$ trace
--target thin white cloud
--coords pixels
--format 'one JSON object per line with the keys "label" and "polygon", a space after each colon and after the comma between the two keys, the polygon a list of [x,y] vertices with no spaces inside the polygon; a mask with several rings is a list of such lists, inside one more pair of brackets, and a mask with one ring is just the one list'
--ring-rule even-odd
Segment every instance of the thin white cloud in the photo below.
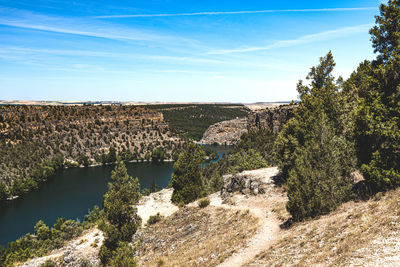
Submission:
{"label": "thin white cloud", "polygon": [[354,34],[368,31],[372,24],[364,24],[356,26],[349,27],[345,27],[333,30],[330,30],[312,34],[302,36],[296,39],[286,40],[280,40],[273,43],[269,45],[263,46],[254,46],[242,47],[233,49],[229,49],[217,50],[205,53],[211,55],[217,55],[239,53],[243,53],[269,50],[277,48],[291,47],[303,44],[311,43],[321,41],[332,39],[344,36]]}
{"label": "thin white cloud", "polygon": [[191,70],[185,70],[171,69],[168,69],[164,70],[153,70],[153,72],[158,73],[176,73],[185,74],[202,75],[206,74],[209,75],[216,75],[220,73],[218,72],[203,71]]}
{"label": "thin white cloud", "polygon": [[172,13],[150,14],[131,14],[113,15],[95,16],[94,18],[108,19],[109,18],[135,18],[158,17],[165,17],[188,16],[195,16],[218,15],[230,15],[251,14],[274,13],[281,13],[304,12],[336,12],[357,11],[376,10],[378,7],[357,7],[353,8],[333,8],[311,9],[295,9],[273,10],[265,10],[243,11],[230,11],[208,12],[203,12],[181,13]]}
{"label": "thin white cloud", "polygon": [[[37,59],[44,58],[39,55],[45,54],[49,55],[75,57],[98,57],[109,58],[128,59],[151,60],[156,61],[179,62],[195,64],[199,63],[214,64],[220,64],[225,63],[221,60],[212,59],[201,57],[171,56],[159,55],[142,54],[126,53],[122,53],[102,51],[81,50],[55,49],[50,49],[30,48],[14,46],[0,46],[0,59],[2,55],[13,55],[12,59],[20,58],[25,60],[28,55],[34,55]],[[45,57],[44,60],[48,60]]]}
{"label": "thin white cloud", "polygon": [[157,41],[176,40],[185,41],[184,39],[174,36],[168,36],[157,33],[153,33],[139,29],[134,29],[114,24],[86,18],[72,18],[53,16],[44,15],[22,10],[9,8],[0,8],[0,25],[28,29],[75,35],[102,38],[116,40],[145,41]]}

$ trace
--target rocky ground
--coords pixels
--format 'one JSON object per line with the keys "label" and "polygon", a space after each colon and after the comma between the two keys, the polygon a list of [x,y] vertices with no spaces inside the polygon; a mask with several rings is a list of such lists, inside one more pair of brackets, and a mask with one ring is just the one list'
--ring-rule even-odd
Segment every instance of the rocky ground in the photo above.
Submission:
{"label": "rocky ground", "polygon": [[[71,241],[65,246],[61,248],[51,252],[48,256],[35,258],[17,266],[24,267],[38,267],[45,263],[47,260],[51,260],[57,264],[57,266],[69,267],[82,266],[100,266],[100,262],[98,257],[99,249],[103,242],[104,238],[102,232],[96,228],[93,228],[83,233],[80,237],[75,239]],[[83,265],[88,264],[90,265]]]}
{"label": "rocky ground", "polygon": [[214,145],[212,144],[225,145],[232,145],[238,143],[242,134],[247,132],[247,118],[232,119],[234,120],[223,121],[212,125],[205,131],[201,140],[200,141],[201,144]]}

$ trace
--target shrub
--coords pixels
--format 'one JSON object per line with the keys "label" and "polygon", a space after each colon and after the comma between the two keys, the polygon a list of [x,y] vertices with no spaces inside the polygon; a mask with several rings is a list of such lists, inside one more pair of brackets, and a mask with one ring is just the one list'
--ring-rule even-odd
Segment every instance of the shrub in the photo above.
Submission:
{"label": "shrub", "polygon": [[118,244],[118,247],[114,253],[112,260],[110,261],[110,265],[114,267],[136,267],[135,255],[135,251],[133,247],[127,243],[123,242]]}
{"label": "shrub", "polygon": [[156,223],[160,221],[162,219],[162,215],[161,217],[160,213],[155,214],[157,215],[151,215],[148,220],[147,223],[147,225],[151,225]]}
{"label": "shrub", "polygon": [[241,150],[233,155],[230,159],[232,166],[228,169],[230,173],[234,174],[246,170],[258,169],[259,168],[267,167],[267,163],[263,156],[260,153],[253,149],[250,149],[246,151],[245,150]]}
{"label": "shrub", "polygon": [[203,198],[199,200],[198,201],[198,205],[200,208],[204,208],[210,204],[210,199],[208,197],[204,197],[206,198]]}
{"label": "shrub", "polygon": [[52,260],[49,259],[47,260],[42,264],[41,263],[40,267],[55,267],[57,266],[55,262]]}

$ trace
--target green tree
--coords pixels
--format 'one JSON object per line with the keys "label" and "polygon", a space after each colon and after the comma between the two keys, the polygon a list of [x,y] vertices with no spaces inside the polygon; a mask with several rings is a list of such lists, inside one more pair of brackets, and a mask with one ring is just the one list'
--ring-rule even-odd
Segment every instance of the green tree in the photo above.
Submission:
{"label": "green tree", "polygon": [[355,165],[354,145],[343,135],[346,125],[343,121],[344,111],[342,107],[342,100],[339,93],[339,89],[342,84],[341,79],[335,80],[332,74],[335,65],[331,51],[326,56],[320,59],[320,63],[317,67],[313,67],[307,77],[310,85],[305,85],[300,81],[297,88],[301,101],[295,115],[283,128],[279,134],[276,141],[277,160],[284,175],[287,179],[289,200],[287,208],[294,218],[299,220],[308,217],[313,217],[330,211],[350,196],[351,181],[348,177]]}
{"label": "green tree", "polygon": [[162,147],[157,147],[159,148],[154,149],[151,156],[152,160],[152,162],[162,162],[164,161],[165,153]]}
{"label": "green tree", "polygon": [[[294,164],[296,157],[295,151],[298,147],[302,147],[310,137],[309,130],[320,119],[316,114],[324,113],[328,122],[332,125],[335,135],[342,135],[345,128],[344,120],[343,119],[346,115],[342,106],[341,98],[339,91],[342,81],[341,79],[335,80],[332,74],[335,64],[331,51],[326,56],[320,59],[320,63],[317,67],[312,67],[306,79],[310,82],[310,85],[305,85],[300,80],[297,87],[301,101],[296,111],[295,116],[284,125],[275,142],[276,159],[281,170],[284,176],[287,177]],[[348,165],[345,165],[351,169],[354,164],[354,147],[349,143],[347,147],[346,156]]]}
{"label": "green tree", "polygon": [[389,0],[387,5],[381,3],[380,10],[380,15],[375,17],[376,21],[376,25],[370,30],[371,38],[373,45],[375,53],[379,53],[377,58],[378,62],[386,62],[396,54],[398,53],[400,42],[400,1],[398,0]]}
{"label": "green tree", "polygon": [[240,150],[236,153],[232,155],[231,156],[229,160],[231,165],[233,165],[228,168],[228,172],[232,173],[236,173],[241,172],[245,170],[250,170],[255,169],[262,168],[267,166],[267,163],[263,156],[260,153],[253,149],[248,149],[250,150]]}
{"label": "green tree", "polygon": [[270,129],[263,128],[256,131],[250,131],[242,135],[240,141],[235,148],[238,150],[245,150],[254,149],[261,154],[268,164],[274,164],[274,152],[273,154],[275,136]]}
{"label": "green tree", "polygon": [[366,77],[361,85],[358,85],[358,89],[360,101],[356,119],[356,136],[357,150],[362,172],[374,191],[384,190],[400,186],[400,95],[399,91],[400,79],[400,30],[400,8],[399,1],[390,0],[387,5],[381,5],[380,9],[381,13],[376,18],[376,26],[371,29],[372,40],[374,49],[378,53],[377,60],[373,61],[371,66],[364,76]]}
{"label": "green tree", "polygon": [[35,234],[36,235],[38,239],[43,240],[49,239],[51,235],[51,232],[48,226],[41,220],[39,221],[38,221],[34,228]]}
{"label": "green tree", "polygon": [[327,120],[325,115],[322,113],[318,124],[313,125],[312,136],[303,147],[297,147],[294,166],[289,172],[288,184],[288,191],[287,193],[289,200],[287,204],[287,208],[295,220],[301,220],[307,217],[314,217],[318,215],[327,213],[335,209],[339,204],[348,199],[351,193],[352,185],[348,178],[349,174],[349,169],[343,168],[346,148],[346,143],[344,139],[334,134],[334,131]]}
{"label": "green tree", "polygon": [[103,263],[107,263],[113,256],[115,250],[117,250],[119,242],[127,242],[131,241],[133,235],[137,230],[140,225],[141,221],[140,217],[137,214],[137,210],[135,206],[138,202],[140,198],[140,189],[139,182],[137,178],[134,179],[128,175],[125,165],[120,159],[112,173],[112,183],[108,183],[109,190],[104,196],[103,204],[104,218],[103,222],[100,223],[100,229],[105,233],[105,240],[100,252],[100,256]]}
{"label": "green tree", "polygon": [[117,159],[116,150],[113,146],[111,146],[107,155],[107,161],[108,163],[112,163],[116,162]]}
{"label": "green tree", "polygon": [[6,201],[9,194],[8,190],[4,183],[2,182],[0,182],[0,203],[5,201],[5,199]]}
{"label": "green tree", "polygon": [[132,246],[125,242],[121,242],[118,246],[114,256],[110,262],[110,265],[114,267],[134,267],[138,265],[136,265],[135,256],[135,250]]}
{"label": "green tree", "polygon": [[191,202],[202,196],[202,194],[204,191],[204,185],[202,177],[202,163],[204,162],[205,154],[199,145],[190,142],[186,150],[180,154],[178,159],[174,165],[174,171],[171,178],[170,185],[174,190],[171,198],[172,202],[177,203],[184,203],[186,204]]}
{"label": "green tree", "polygon": [[87,155],[82,153],[82,154],[79,155],[77,161],[79,164],[85,166],[83,167],[88,167],[91,163],[91,161]]}

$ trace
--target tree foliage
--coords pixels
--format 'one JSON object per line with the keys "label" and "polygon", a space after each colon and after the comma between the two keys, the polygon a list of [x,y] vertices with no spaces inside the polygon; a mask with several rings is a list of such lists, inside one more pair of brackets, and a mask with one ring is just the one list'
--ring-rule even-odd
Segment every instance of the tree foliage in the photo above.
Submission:
{"label": "tree foliage", "polygon": [[342,108],[339,90],[341,83],[341,79],[335,80],[332,74],[335,65],[331,51],[325,57],[321,58],[318,66],[312,67],[307,77],[310,85],[305,85],[301,80],[297,87],[301,101],[294,117],[286,124],[278,135],[275,146],[276,150],[276,156],[285,179],[287,179],[289,201],[286,207],[295,219],[300,220],[306,217],[313,217],[330,211],[343,201],[349,197],[351,186],[349,175],[354,166],[354,151],[352,143],[347,140],[343,133],[346,126],[343,122],[344,111]]}
{"label": "tree foliage", "polygon": [[171,178],[170,185],[174,190],[171,198],[172,202],[177,203],[182,203],[186,204],[191,202],[202,196],[204,189],[204,183],[202,177],[202,163],[204,162],[205,154],[199,145],[193,143],[189,143],[187,150],[181,153],[178,159],[174,165],[174,170]]}
{"label": "tree foliage", "polygon": [[100,250],[100,257],[102,262],[106,263],[112,260],[116,260],[120,255],[118,254],[120,250],[126,251],[119,246],[125,242],[130,242],[134,233],[136,232],[141,223],[141,219],[137,214],[137,210],[135,206],[138,202],[140,198],[140,189],[139,182],[137,178],[134,179],[128,175],[125,165],[120,159],[111,174],[112,182],[108,184],[109,190],[104,196],[103,207],[104,220],[98,225],[105,235],[104,243]]}
{"label": "tree foliage", "polygon": [[355,122],[356,144],[359,162],[363,174],[369,183],[373,191],[384,190],[400,186],[400,70],[400,10],[399,1],[392,0],[380,7],[381,13],[376,18],[376,26],[371,29],[373,46],[378,54],[377,59],[370,64],[360,65],[359,69],[353,75],[361,78],[362,82],[355,84],[353,92],[357,94],[359,99]]}
{"label": "tree foliage", "polygon": [[307,140],[304,146],[298,147],[295,151],[295,160],[293,168],[289,172],[289,178],[287,182],[289,202],[288,200],[287,208],[295,220],[301,220],[307,217],[314,217],[320,214],[325,214],[336,208],[339,204],[348,199],[351,194],[352,186],[348,178],[348,169],[342,167],[348,165],[344,162],[345,156],[343,155],[346,148],[346,143],[342,137],[334,135],[334,130],[329,124],[324,113],[320,113],[321,117],[311,130],[312,137]]}

